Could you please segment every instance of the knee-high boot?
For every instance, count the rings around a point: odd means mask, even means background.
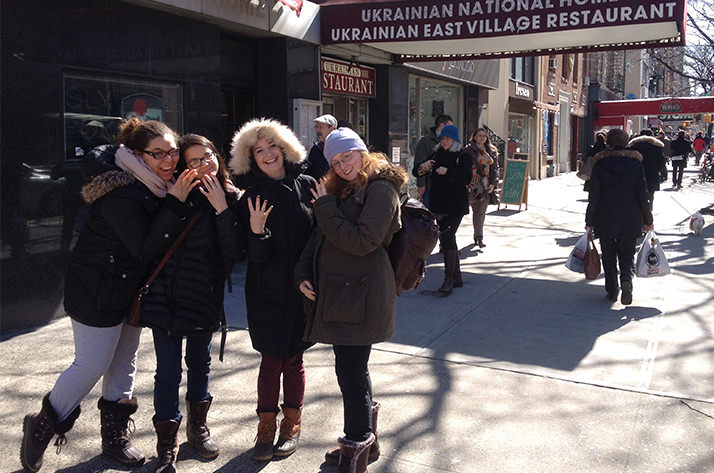
[[[450,295],[454,287],[454,272],[458,269],[460,275],[459,257],[458,250],[454,249],[445,249],[444,252],[445,278],[443,284],[437,291],[436,295],[442,297]]]

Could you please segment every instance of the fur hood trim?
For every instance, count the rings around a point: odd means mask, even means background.
[[[608,150],[599,152],[592,158],[595,162],[599,161],[604,158],[611,157],[624,157],[637,160],[641,162],[643,160],[642,156],[639,152],[634,150],[618,149]]]
[[[101,174],[95,177],[87,184],[82,187],[81,194],[84,200],[89,204],[91,204],[100,198],[116,189],[133,184],[135,180],[134,176],[128,172],[116,170],[112,170]]]
[[[650,144],[650,145],[662,148],[664,147],[664,143],[658,139],[651,136],[644,135],[640,136],[634,138],[629,142],[627,147],[630,148],[634,146],[639,144],[646,143]]]
[[[408,176],[404,169],[391,163],[387,163],[387,165],[382,167],[369,177],[368,181],[371,182],[378,179],[384,179],[394,184],[397,189],[401,189],[408,181]]]
[[[263,118],[252,120],[244,124],[235,134],[232,140],[229,165],[232,172],[237,175],[247,174],[251,170],[252,164],[251,149],[258,139],[263,138],[276,144],[282,149],[285,162],[299,164],[306,159],[307,151],[292,130],[276,120]]]

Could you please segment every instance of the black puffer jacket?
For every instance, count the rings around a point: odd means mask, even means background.
[[[180,209],[182,204],[172,196],[159,200],[149,189],[127,172],[113,170],[99,175],[83,188],[82,195],[91,206],[86,224],[72,252],[65,279],[64,306],[66,313],[75,320],[86,325],[97,327],[108,327],[120,324],[125,317],[138,287],[143,283],[150,265],[154,260],[165,252],[184,227],[185,221],[175,209]],[[163,202],[171,199],[175,201],[173,212]]]
[[[646,181],[649,193],[660,190],[660,182],[666,180],[667,172],[664,154],[664,143],[657,139],[651,136],[643,135],[633,139],[628,143],[628,148],[637,151],[642,155]]]
[[[188,197],[189,217],[203,209],[201,215],[159,274],[142,303],[141,324],[150,328],[162,330],[169,336],[186,336],[216,332],[220,328],[224,317],[223,303],[227,261],[235,261],[241,254],[242,246],[240,240],[237,220],[230,208],[217,215],[208,200],[195,188]],[[236,194],[226,193],[229,205],[237,199]]]
[[[601,152],[593,157],[595,161],[590,180],[591,184],[588,207],[586,213],[586,225],[593,227],[598,238],[610,239],[617,238],[635,238],[641,235],[643,225],[651,225],[653,221],[641,155],[636,151],[620,148]]]
[[[294,268],[311,234],[314,223],[310,189],[315,187],[315,180],[311,177],[300,173],[302,166],[286,161],[286,178],[280,181],[272,180],[253,165],[251,172],[257,183],[246,191],[238,204],[241,226],[246,236],[248,264],[245,287],[248,324],[253,347],[261,353],[280,358],[304,352],[311,344],[302,340],[305,329],[305,317],[301,294],[294,285]],[[257,196],[273,207],[265,225],[266,233],[261,236],[253,234],[250,229],[247,198],[254,202]]]
[[[450,150],[445,150],[442,146],[438,145],[434,154],[429,158],[435,161],[430,174],[431,180],[431,187],[429,201],[429,209],[433,212],[439,214],[456,214],[465,215],[469,213],[467,186],[472,176],[471,159],[459,159],[461,148],[459,144],[455,143]],[[447,167],[446,175],[439,175],[437,169],[441,167]]]

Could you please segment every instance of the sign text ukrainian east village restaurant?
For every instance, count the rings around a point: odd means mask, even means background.
[[[322,57],[321,60],[321,81],[323,94],[325,92],[354,95],[372,98],[376,96],[375,79],[375,71],[372,67],[358,66],[345,61]]]
[[[322,44],[361,42],[413,41],[441,39],[467,39],[475,35],[488,36],[514,35],[572,29],[597,28],[638,23],[655,23],[676,19],[682,0],[673,1],[619,0],[499,0],[467,1],[447,0],[443,2],[415,1],[409,6],[399,6],[399,2],[382,3],[380,7],[365,3],[356,4],[360,14],[356,14],[355,5],[346,5],[327,27],[322,28]]]

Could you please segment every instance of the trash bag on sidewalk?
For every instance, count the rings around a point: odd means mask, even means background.
[[[670,273],[670,268],[661,244],[654,231],[650,230],[646,235],[639,251],[637,255],[635,268],[637,277],[646,277],[663,276]]]
[[[591,232],[588,230],[578,239],[565,264],[566,268],[570,269],[570,270],[581,274],[585,272],[584,267],[584,263],[585,253],[588,247],[588,234]]]

